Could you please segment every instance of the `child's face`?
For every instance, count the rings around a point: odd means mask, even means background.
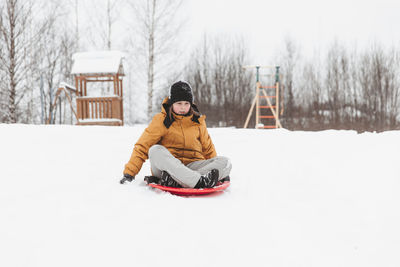
[[[186,101],[178,101],[173,104],[173,111],[177,114],[184,115],[188,113],[190,109],[190,102]]]

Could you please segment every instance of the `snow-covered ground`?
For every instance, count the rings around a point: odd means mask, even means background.
[[[150,188],[144,184],[143,177],[149,174],[149,163],[145,163],[135,182],[119,185],[124,165],[129,158],[132,147],[146,126],[124,127],[100,127],[0,125],[0,266],[74,267],[83,266],[275,266],[333,267],[344,266],[400,266],[400,167],[399,162],[400,132],[370,133],[358,134],[351,131],[292,132],[285,130],[265,130],[220,128],[209,130],[219,155],[229,156],[232,161],[231,185],[225,193],[204,197],[179,197]]]

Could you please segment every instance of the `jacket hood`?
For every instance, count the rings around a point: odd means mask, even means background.
[[[168,103],[168,97],[167,97],[163,100],[162,104],[161,111],[162,114],[166,115],[164,120],[164,124],[167,129],[168,129],[175,120],[175,115],[170,116],[169,112],[170,108],[170,106]],[[192,108],[197,112],[200,114],[200,116],[193,114],[190,116],[192,117],[191,120],[196,123],[200,124],[199,118],[202,117],[197,107],[195,104],[191,104]]]

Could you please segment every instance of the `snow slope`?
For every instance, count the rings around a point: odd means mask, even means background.
[[[357,134],[351,131],[291,132],[284,130],[266,130],[218,128],[209,130],[219,154],[230,157],[233,165],[231,187],[224,193],[206,197],[180,197],[146,187],[142,176],[149,174],[149,166],[146,162],[136,180],[130,184],[119,185],[124,164],[129,158],[132,147],[146,126],[124,127],[97,127],[0,125],[0,266],[58,267],[65,266],[248,266],[386,266],[400,266],[400,211],[400,169],[398,161],[400,132],[372,133]]]

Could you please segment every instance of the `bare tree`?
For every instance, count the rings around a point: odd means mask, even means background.
[[[73,17],[68,18],[69,21],[74,21],[74,26],[73,24],[74,29],[68,29],[69,31],[74,32],[73,36],[74,40],[73,41],[76,51],[80,51],[80,32],[81,24],[79,19],[80,17],[80,8],[79,1],[77,0],[61,0],[63,1],[56,3],[63,6],[63,9],[67,10],[70,15],[74,14]]]
[[[361,89],[361,93],[363,101],[362,107],[364,126],[365,130],[376,130],[381,131],[391,129],[395,129],[398,125],[399,104],[400,86],[398,78],[399,72],[399,60],[398,53],[393,50],[386,52],[385,53],[381,47],[375,47],[370,51],[362,55],[359,76],[359,80]]]
[[[335,128],[343,127],[344,119],[347,113],[347,94],[350,90],[349,85],[349,60],[346,53],[345,49],[335,42],[328,52],[326,63],[327,64],[326,69],[325,87],[327,92],[328,99],[327,99],[330,111],[330,119],[333,124]]]
[[[295,102],[295,90],[296,86],[295,81],[295,76],[299,62],[300,57],[299,54],[299,50],[293,39],[286,37],[284,43],[284,50],[280,59],[279,64],[281,65],[283,77],[282,84],[285,88],[285,95],[283,95],[285,102],[285,112],[283,115],[283,119],[284,123],[290,124],[294,116]]]
[[[189,61],[186,65],[185,72],[184,74],[187,80],[190,80],[193,88],[196,88],[193,92],[195,102],[198,102],[199,100],[204,103],[212,103],[212,99],[211,68],[211,56],[209,52],[209,45],[207,41],[207,37],[205,35],[201,44],[198,48],[193,51]]]
[[[288,125],[291,129],[306,128],[317,130],[318,129],[323,129],[326,122],[325,117],[326,106],[324,105],[326,96],[324,97],[321,71],[317,62],[308,62],[304,64],[302,74],[302,80],[298,84],[302,97],[303,101],[301,102],[294,100],[294,104],[291,114],[296,120],[290,119],[291,123]],[[301,118],[307,118],[307,122],[301,120]]]
[[[147,96],[147,115],[149,120],[153,112],[153,97],[155,93],[156,82],[162,72],[171,68],[171,63],[174,59],[168,56],[173,50],[177,36],[182,25],[177,19],[182,0],[167,0],[163,1],[155,0],[128,1],[135,16],[134,27],[137,31],[133,41],[137,46],[137,52],[141,57],[137,62],[143,62],[146,70]]]
[[[244,121],[250,107],[251,101],[254,96],[253,88],[251,85],[251,74],[242,69],[248,57],[248,53],[243,40],[230,38],[214,38],[210,43],[205,36],[200,46],[195,49],[185,69],[185,77],[193,86],[195,102],[199,107],[201,112],[204,112],[207,116],[207,123],[211,126],[231,126],[242,127]]]
[[[72,60],[72,55],[76,46],[75,39],[71,36],[67,30],[61,32],[58,27],[60,25],[55,25],[55,27],[49,27],[42,35],[39,42],[40,45],[36,52],[37,52],[36,56],[42,58],[42,60],[39,65],[40,69],[39,76],[43,84],[43,92],[45,95],[45,100],[43,104],[47,114],[44,119],[46,120],[50,118],[50,122],[54,123],[57,110],[53,110],[53,104],[56,92],[60,83],[61,82],[72,82],[70,75]],[[64,114],[68,113],[71,114],[69,107],[64,106],[64,111],[61,106],[61,102],[59,102],[59,112]],[[63,121],[61,114],[59,114],[61,124]]]
[[[24,97],[27,91],[31,89],[31,85],[26,83],[25,77],[30,67],[35,63],[29,61],[30,52],[36,42],[48,25],[52,24],[53,20],[47,18],[39,22],[33,20],[33,2],[29,1],[13,0],[6,0],[0,10],[0,46],[4,47],[0,56],[0,67],[5,76],[6,86],[4,89],[6,97],[6,107],[4,121],[10,123],[16,123],[19,119],[19,112],[18,107],[20,102]]]
[[[0,28],[2,53],[0,56],[2,71],[5,75],[6,86],[5,90],[6,100],[5,122],[12,123],[17,122],[17,104],[20,98],[22,98],[24,94],[19,92],[19,84],[22,78],[18,70],[22,64],[21,54],[18,48],[18,41],[22,39],[23,35],[31,10],[31,6],[24,6],[17,0],[6,0],[1,8],[0,21]]]
[[[120,18],[121,6],[122,0],[107,0],[105,1],[93,1],[89,2],[91,7],[86,7],[86,12],[90,15],[88,16],[89,22],[89,26],[86,30],[87,40],[89,44],[97,49],[104,50],[110,50],[117,45],[113,42],[116,40],[115,25]]]

